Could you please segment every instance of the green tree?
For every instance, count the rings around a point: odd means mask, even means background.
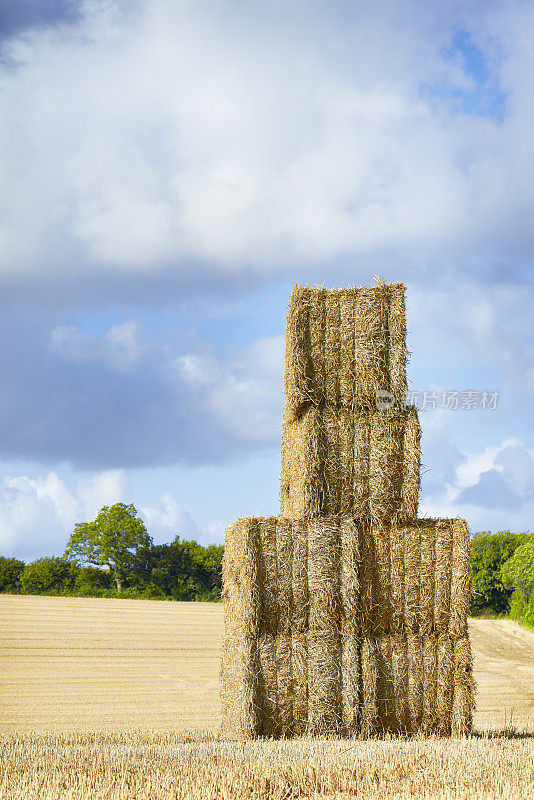
[[[43,557],[25,566],[21,574],[20,580],[24,593],[29,594],[57,593],[72,589],[76,578],[77,566],[65,558],[57,557]]]
[[[527,604],[534,591],[534,535],[532,535],[520,546],[515,551],[512,557],[507,560],[503,565],[501,569],[501,573],[503,584],[508,588],[518,589]]]
[[[474,534],[472,541],[471,559],[472,577],[472,584],[471,613],[476,614],[486,609],[499,613],[507,611],[512,590],[504,585],[501,573],[502,566],[526,540],[527,534],[517,534],[505,531],[494,534],[485,531]]]
[[[15,558],[8,558],[0,556],[0,592],[15,592],[20,591],[20,577],[25,565],[23,562]]]
[[[178,600],[211,599],[217,599],[220,595],[220,582],[219,578],[223,547],[214,545],[205,548],[195,541],[183,541],[177,536],[171,544],[153,546],[150,565],[150,585],[158,588],[166,595]]]
[[[144,524],[138,516],[135,507],[131,504],[117,503],[112,506],[103,506],[93,522],[77,523],[66,548],[65,556],[78,562],[96,566],[107,566],[113,575],[118,593],[122,590],[123,582],[137,570],[139,554],[151,546],[151,541]]]

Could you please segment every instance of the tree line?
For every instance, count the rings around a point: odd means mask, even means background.
[[[219,601],[221,596],[223,545],[203,546],[194,541],[182,541],[178,535],[170,544],[154,544],[134,506],[118,503],[110,507],[104,505],[93,522],[76,523],[62,557],[45,557],[28,564],[14,558],[0,557],[0,592],[103,597],[134,597],[160,599]],[[472,585],[470,612],[473,616],[507,616],[534,627],[534,534],[503,532],[495,533],[481,532],[473,534],[471,555]]]
[[[77,523],[62,556],[40,558],[28,564],[14,558],[0,557],[0,592],[32,594],[186,600],[218,601],[221,595],[223,545],[202,546],[195,541],[182,541],[178,535],[170,544],[154,544],[134,506],[118,503],[110,507],[104,505],[93,522]]]

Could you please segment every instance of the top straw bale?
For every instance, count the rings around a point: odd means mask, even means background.
[[[382,284],[377,287],[358,287],[328,290],[323,287],[296,286],[291,297],[287,320],[285,371],[286,416],[297,418],[307,406],[325,403],[350,408],[371,408],[375,406],[377,390],[388,390],[401,403],[406,392],[406,344],[405,285],[401,283]]]

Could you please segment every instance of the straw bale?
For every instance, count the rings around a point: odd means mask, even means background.
[[[278,691],[276,648],[276,637],[271,633],[261,633],[257,642],[257,648],[259,667],[257,681],[256,701],[258,712],[258,725],[260,735],[271,737],[279,737],[282,730],[282,724]]]
[[[438,732],[442,735],[450,735],[451,731],[451,717],[453,696],[454,680],[454,671],[453,642],[447,633],[439,635],[437,649],[438,653],[437,660],[437,687],[436,708],[437,726]]]
[[[371,637],[365,636],[362,641],[361,656],[362,683],[361,704],[360,731],[363,736],[371,736],[377,732],[378,728],[378,714],[377,691],[378,674],[377,655],[377,647],[375,639]]]
[[[308,634],[308,723],[307,732],[312,735],[319,735],[327,733],[338,733],[341,729],[341,661],[339,629],[333,627],[329,629],[310,630]]]
[[[255,523],[259,538],[259,565],[258,569],[261,597],[260,627],[262,631],[276,633],[279,625],[280,611],[280,602],[276,542],[276,518],[270,517],[268,518],[256,518]]]
[[[328,636],[333,631],[339,632],[340,614],[339,579],[340,557],[340,537],[337,517],[326,517],[319,519],[313,519],[308,522],[308,574],[309,596],[309,629],[315,631],[324,631]]]
[[[454,692],[452,710],[452,732],[456,735],[465,735],[470,733],[472,728],[472,718],[474,706],[475,685],[472,674],[473,662],[470,644],[468,636],[464,636],[455,640],[453,644],[454,650]]]
[[[275,530],[276,542],[277,595],[278,603],[278,631],[285,633],[290,632],[292,621],[293,593],[292,589],[293,545],[293,531],[290,522],[282,518],[277,518]]]
[[[470,534],[465,520],[457,518],[452,523],[452,543],[451,592],[449,634],[454,637],[463,637],[467,635],[467,621],[471,591],[470,543]]]
[[[293,734],[296,736],[303,735],[306,731],[308,720],[308,649],[307,634],[293,629],[291,635],[291,653],[293,688]]]
[[[401,494],[401,506],[399,512],[399,516],[405,519],[413,520],[417,518],[419,500],[420,482],[421,449],[420,445],[421,435],[421,429],[416,408],[410,408],[405,411],[404,415],[403,448],[403,460]]]
[[[408,729],[408,693],[409,689],[408,678],[408,658],[407,641],[405,635],[396,633],[391,635],[391,656],[394,698],[395,704],[395,710],[397,725],[399,730],[404,731]]]
[[[340,290],[339,295],[340,319],[340,398],[343,405],[348,409],[353,409],[355,402],[355,376],[356,372],[355,361],[355,318],[354,314],[355,302],[358,290],[354,288]]]
[[[389,389],[388,360],[388,319],[389,305],[386,287],[381,286],[374,288],[362,287],[358,290],[354,307],[355,382],[355,402],[359,407],[375,408],[377,389]]]
[[[292,637],[290,632],[288,633],[280,633],[275,639],[275,656],[277,687],[277,696],[279,720],[280,728],[279,735],[284,736],[291,736],[293,729],[293,700],[294,684],[292,666]]]
[[[423,712],[423,645],[422,636],[418,633],[408,633],[407,638],[408,668],[408,730],[412,732],[418,731],[421,725]]]
[[[387,634],[376,637],[377,673],[377,694],[378,716],[378,723],[380,731],[395,731],[397,728],[397,722],[395,710],[395,691],[392,667],[392,638],[390,634]]]
[[[401,496],[403,469],[403,415],[395,409],[386,409],[372,414],[370,418],[369,481],[370,511],[371,519],[378,522],[391,519],[398,510]]]
[[[328,290],[325,295],[325,329],[324,352],[325,378],[325,402],[333,406],[337,406],[340,399],[340,355],[340,290]]]
[[[358,513],[355,506],[355,425],[356,425],[354,413],[344,408],[339,411],[339,451],[340,491],[339,514],[346,515],[352,513]]]
[[[309,292],[308,309],[309,341],[309,356],[311,365],[310,369],[313,383],[311,392],[312,402],[317,404],[325,401],[325,380],[326,376],[325,353],[325,344],[326,322],[325,307],[326,291],[325,287],[312,287]]]
[[[240,631],[254,636],[259,632],[260,620],[259,540],[256,518],[241,518],[226,529],[225,540],[225,549],[222,567],[223,577],[226,633],[229,635],[235,631]]]
[[[404,631],[405,588],[404,544],[403,537],[402,528],[394,524],[390,528],[390,553],[391,575],[391,596],[392,604],[391,627],[392,631],[398,633]]]
[[[293,552],[292,565],[292,630],[297,633],[301,633],[307,630],[309,618],[308,556],[308,531],[307,524],[303,522],[294,522],[292,526],[292,548]]]
[[[223,725],[228,734],[240,738],[250,738],[258,734],[260,725],[256,701],[258,688],[257,642],[255,637],[245,634],[239,629],[224,637],[221,652],[221,663],[220,670]]]
[[[404,558],[405,596],[404,623],[407,632],[417,633],[419,629],[420,595],[421,561],[420,529],[417,523],[401,528],[401,535],[404,540]]]
[[[360,569],[361,562],[360,543],[360,536],[357,523],[353,518],[343,518],[340,523],[340,591],[341,611],[345,632],[359,636],[361,628],[361,592]]]
[[[324,433],[324,449],[325,453],[324,476],[324,492],[323,513],[327,515],[339,514],[341,510],[341,485],[342,481],[340,465],[340,436],[341,418],[339,412],[327,406],[318,413],[322,422]]]
[[[368,518],[370,514],[370,488],[369,481],[370,459],[370,439],[371,425],[369,411],[359,410],[354,413],[353,462],[353,507],[355,515],[364,518]]]
[[[281,516],[293,519],[305,519],[311,516],[317,516],[323,512],[324,504],[324,481],[325,435],[321,422],[321,414],[312,406],[297,420],[289,421],[286,415],[283,424],[281,475]]]
[[[437,637],[433,634],[425,634],[422,638],[423,682],[422,730],[427,733],[437,730],[437,691],[438,669],[438,644]]]
[[[438,519],[436,523],[436,543],[435,552],[436,556],[435,567],[435,612],[434,625],[438,634],[444,633],[448,630],[450,617],[451,583],[452,541],[452,520]]]
[[[353,735],[359,732],[361,668],[361,642],[355,631],[355,626],[348,621],[344,619],[342,623],[341,636],[341,702],[342,724],[345,735]]]
[[[286,412],[290,418],[297,418],[304,407],[314,400],[313,387],[313,378],[309,356],[310,348],[308,314],[310,291],[309,287],[301,287],[295,286],[291,296],[287,318],[284,383],[286,402]]]
[[[405,286],[402,282],[388,285],[389,299],[389,318],[388,322],[389,342],[389,368],[390,390],[399,403],[403,401],[407,391],[406,368],[407,357],[406,334],[405,293]]]
[[[420,628],[422,633],[428,634],[434,631],[434,602],[435,580],[435,562],[436,528],[434,520],[419,520],[421,548],[420,604]]]
[[[360,570],[361,623],[362,633],[371,636],[376,634],[375,626],[377,622],[378,577],[375,544],[369,523],[362,523],[358,525],[359,539],[359,547],[361,555]]]
[[[372,592],[372,606],[371,615],[374,634],[377,636],[390,631],[393,610],[391,592],[390,534],[388,523],[370,523],[370,536],[372,544],[368,557],[373,557],[374,563],[371,572],[373,581]]]

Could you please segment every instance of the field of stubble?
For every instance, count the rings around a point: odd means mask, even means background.
[[[267,800],[298,798],[530,798],[534,795],[534,634],[512,623],[477,620],[471,623],[476,679],[479,686],[475,736],[464,740],[331,741],[323,739],[243,743],[229,741],[219,731],[218,668],[222,618],[221,605],[37,597],[0,597],[0,800],[81,800],[146,800],[230,798],[263,798]],[[493,737],[490,733],[507,727],[509,731]]]

